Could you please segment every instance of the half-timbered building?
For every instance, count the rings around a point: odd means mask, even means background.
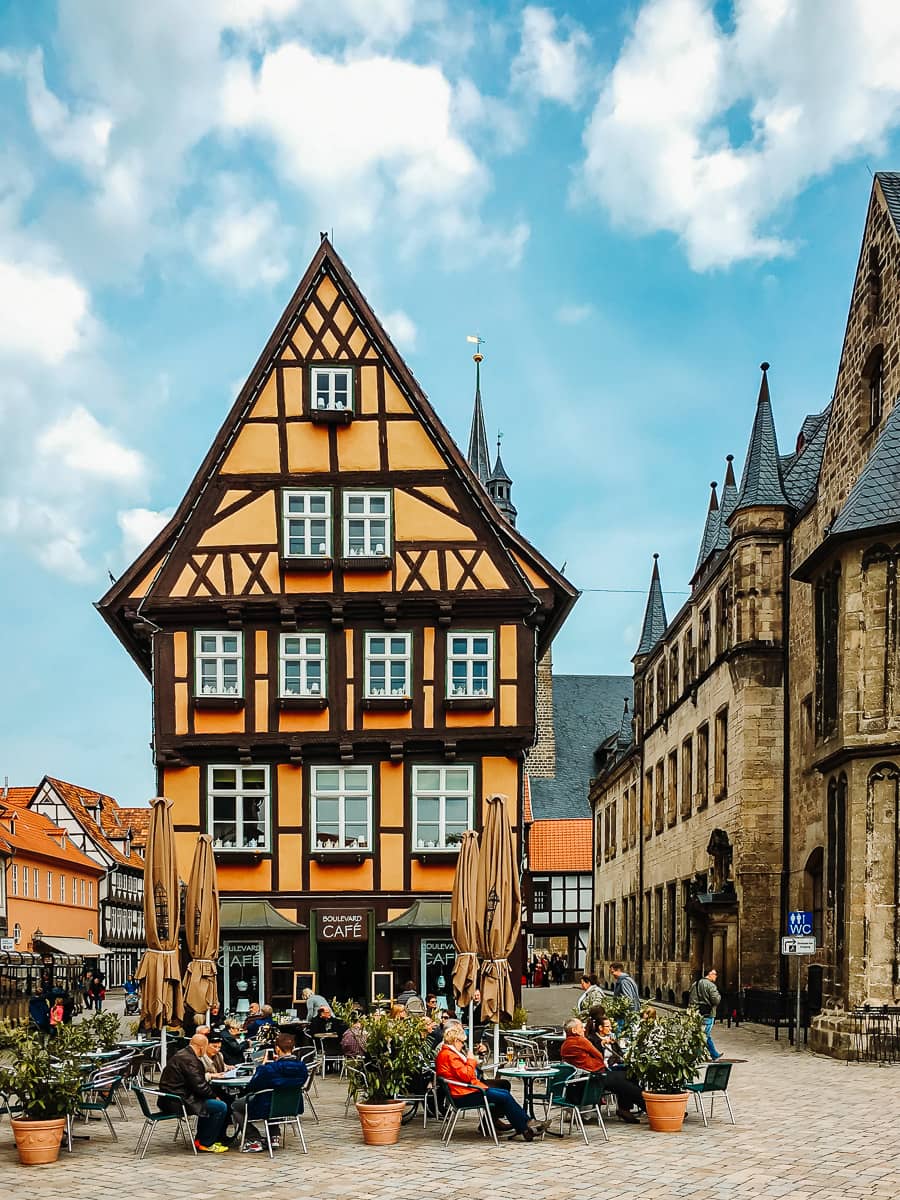
[[[170,523],[102,599],[98,608],[154,686],[153,748],[160,792],[172,797],[183,874],[199,830],[212,834],[224,899],[223,987],[228,1008],[253,998],[283,1007],[291,1002],[293,971],[315,971],[317,989],[327,995],[362,995],[374,970],[393,970],[396,982],[447,979],[447,906],[460,834],[480,824],[481,800],[495,791],[508,794],[517,830],[521,822],[524,753],[535,737],[535,669],[575,599],[575,590],[497,510],[492,492],[508,500],[508,477],[494,479],[490,489],[463,457],[326,237],[322,243]]]

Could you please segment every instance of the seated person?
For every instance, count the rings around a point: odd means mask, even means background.
[[[405,1005],[395,1002],[390,1006],[389,1015],[392,1019],[405,1019],[408,1014]]]
[[[341,1038],[341,1051],[347,1058],[362,1058],[365,1051],[366,1036],[360,1019],[360,1015],[357,1011],[353,1016],[352,1022]]]
[[[583,1022],[578,1018],[572,1018],[566,1022],[564,1027],[566,1035],[560,1053],[562,1061],[590,1073],[602,1073],[605,1090],[615,1094],[618,1102],[617,1117],[628,1123],[638,1123],[638,1118],[630,1111],[633,1106],[645,1112],[645,1105],[640,1087],[625,1077],[624,1071],[608,1071],[603,1052],[587,1039]],[[574,1086],[569,1092],[573,1099],[577,1092]]]
[[[306,1004],[306,1019],[311,1021],[322,1006],[329,1007],[329,1002],[323,997],[315,993],[310,989],[306,987],[301,994],[301,998]]]
[[[244,1047],[242,1039],[242,1025],[234,1019],[230,1019],[225,1022],[224,1027],[214,1030],[212,1034],[220,1039],[221,1051],[224,1062],[229,1066],[234,1066],[244,1061]]]
[[[332,1034],[340,1038],[348,1031],[345,1023],[333,1015],[329,1005],[325,1004],[318,1011],[317,1015],[310,1020],[308,1032],[313,1038],[327,1034]]]
[[[416,990],[414,981],[407,979],[400,993],[395,999],[395,1003],[401,1005],[406,1006],[410,1000],[418,1000],[423,1003]]]
[[[425,998],[425,1004],[426,1016],[436,1022],[439,1018],[439,1013],[436,994],[430,993]]]
[[[219,1154],[228,1150],[222,1141],[228,1112],[228,1104],[216,1097],[206,1076],[202,1060],[208,1049],[207,1037],[195,1034],[187,1046],[173,1054],[163,1069],[159,1081],[159,1092],[169,1093],[182,1101],[188,1113],[198,1116],[194,1145],[198,1150]],[[180,1104],[165,1095],[158,1097],[158,1106],[162,1112],[180,1113]]]
[[[207,1050],[201,1059],[207,1080],[215,1079],[226,1072],[226,1066],[222,1051],[222,1043],[220,1035],[211,1034],[207,1035]]]
[[[466,1031],[458,1024],[450,1024],[445,1031],[442,1045],[437,1055],[435,1067],[438,1077],[446,1082],[455,1103],[467,1107],[476,1107],[482,1104],[482,1097],[486,1096],[493,1114],[497,1114],[504,1119],[497,1123],[498,1130],[505,1131],[510,1126],[527,1141],[532,1141],[546,1127],[546,1123],[539,1124],[532,1120],[521,1106],[514,1100],[509,1091],[499,1087],[489,1085],[478,1078],[476,1073],[477,1059],[466,1052]]]
[[[617,1040],[611,1019],[602,1014],[602,1010],[594,1010],[585,1023],[585,1036],[592,1045],[603,1054],[607,1067],[618,1068],[622,1066],[623,1060],[622,1052]]]
[[[244,1032],[248,1032],[250,1024],[259,1020],[261,1013],[261,1009],[258,1002],[251,1002],[249,1008],[248,1012],[242,1027]]]
[[[274,1026],[273,1011],[271,1005],[264,1005],[254,1017],[245,1023],[245,1030],[248,1036],[255,1037],[265,1028]]]
[[[255,1093],[269,1089],[287,1087],[302,1087],[308,1079],[308,1070],[305,1063],[293,1057],[295,1042],[291,1034],[279,1034],[275,1040],[273,1060],[257,1067],[244,1095],[233,1101],[232,1111],[238,1133],[242,1128],[245,1109],[249,1117],[243,1153],[260,1153],[263,1149],[259,1130],[252,1123],[252,1118],[265,1117],[269,1111],[271,1100],[270,1095],[255,1097]],[[298,1111],[303,1112],[302,1096]],[[278,1139],[273,1137],[272,1145],[278,1144]]]

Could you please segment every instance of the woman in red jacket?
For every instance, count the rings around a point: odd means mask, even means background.
[[[465,1031],[461,1025],[450,1025],[444,1034],[443,1043],[436,1057],[436,1074],[446,1082],[455,1103],[464,1107],[478,1107],[482,1102],[482,1096],[486,1095],[493,1114],[505,1118],[509,1125],[527,1141],[531,1141],[544,1130],[545,1125],[536,1123],[504,1088],[490,1086],[478,1078],[476,1073],[477,1059],[467,1053],[465,1045],[466,1037]],[[498,1124],[498,1129],[505,1132],[506,1126]]]

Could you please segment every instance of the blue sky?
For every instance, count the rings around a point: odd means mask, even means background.
[[[654,551],[658,551],[670,614],[681,604],[694,563],[712,478],[721,482],[726,452],[742,464],[763,359],[767,359],[781,448],[790,448],[804,414],[824,407],[832,390],[873,170],[900,167],[900,10],[871,0],[644,0],[523,6],[423,0],[158,0],[152,5],[75,0],[69,3],[0,5],[0,440],[0,775],[21,786],[51,772],[139,804],[152,795],[148,686],[91,606],[175,506],[326,228],[456,439],[466,444],[474,379],[467,333],[486,338],[483,391],[490,436],[500,429],[523,530],[585,593],[553,649],[557,671],[628,672]]]

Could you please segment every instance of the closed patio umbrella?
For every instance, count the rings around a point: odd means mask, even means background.
[[[182,986],[178,955],[179,913],[179,886],[172,817],[172,801],[164,797],[156,797],[151,803],[151,813],[145,862],[144,899],[145,936],[147,948],[138,967],[136,978],[141,984],[141,1018],[144,1025],[162,1029],[162,1060],[165,1054],[165,1027],[171,1021],[181,1021],[183,1014]]]
[[[477,874],[479,853],[478,834],[470,830],[463,834],[457,862],[451,899],[451,932],[457,955],[453,973],[452,985],[459,1005],[463,1007],[470,1005],[470,1019],[472,1012],[471,1006],[474,991],[477,984],[477,950],[478,942],[477,919]]]
[[[481,977],[481,1015],[495,1024],[494,1041],[495,1061],[498,1053],[499,1023],[502,1017],[512,1018],[515,1004],[508,959],[516,944],[521,924],[521,896],[512,829],[508,811],[508,797],[497,794],[489,797],[486,802],[477,873],[478,950],[482,960]]]
[[[185,1003],[196,1012],[206,1012],[218,1003],[216,959],[219,951],[220,932],[218,883],[211,837],[203,833],[198,839],[194,854],[185,897],[185,935],[188,951],[191,956],[183,981]]]

